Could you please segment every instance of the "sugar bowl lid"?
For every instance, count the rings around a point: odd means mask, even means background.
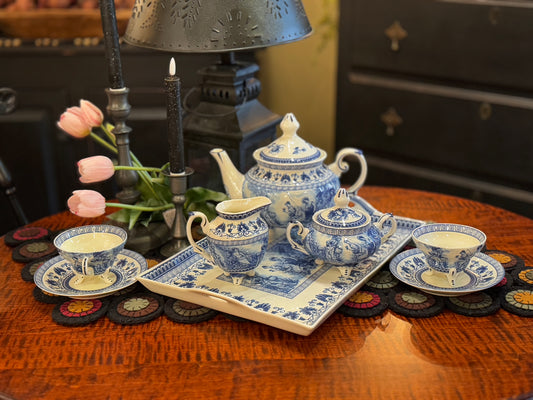
[[[353,208],[349,207],[349,198],[346,189],[340,188],[337,192],[334,199],[335,206],[330,208],[321,210],[315,213],[313,217],[316,226],[320,228],[326,228],[338,230],[352,230],[366,227],[371,222],[371,218],[369,214],[362,210],[357,210]]]
[[[300,126],[293,113],[287,113],[280,124],[280,127],[283,133],[280,137],[268,145],[259,149],[254,152],[254,159],[270,163],[289,164],[301,164],[321,160],[326,157],[326,153],[322,150],[310,144],[300,137],[296,133]]]

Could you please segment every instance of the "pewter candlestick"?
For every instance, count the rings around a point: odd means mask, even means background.
[[[108,97],[108,102],[107,111],[115,125],[113,132],[116,138],[116,143],[118,151],[118,159],[119,165],[132,166],[129,144],[129,134],[132,130],[125,123],[131,109],[127,97],[129,92],[128,88],[124,87],[119,89],[106,89],[106,93]],[[136,171],[126,170],[120,170],[115,173],[117,182],[122,189],[117,195],[119,201],[126,204],[135,204],[141,195],[135,188],[138,181],[138,175]]]
[[[166,171],[165,175],[169,178],[169,186],[172,193],[173,194],[172,201],[175,206],[175,211],[173,225],[171,231],[172,238],[171,241],[161,248],[160,252],[164,257],[169,257],[177,253],[185,248],[189,245],[186,234],[186,221],[183,212],[183,206],[185,202],[185,193],[187,189],[187,178],[194,172],[192,168],[186,167],[184,172],[178,174],[174,174]]]
[[[119,37],[117,27],[115,7],[114,0],[100,0],[101,19],[103,31],[105,52],[111,88],[105,90],[108,97],[108,102],[107,111],[115,125],[113,132],[116,138],[116,143],[118,151],[118,164],[124,166],[132,166],[129,145],[129,134],[132,130],[126,124],[126,120],[129,115],[131,109],[127,97],[130,90],[124,86],[120,54]],[[121,170],[116,172],[116,179],[118,184],[122,189],[117,195],[118,200],[123,203],[130,204],[136,203],[141,194],[135,189],[138,179],[138,174],[134,171]]]

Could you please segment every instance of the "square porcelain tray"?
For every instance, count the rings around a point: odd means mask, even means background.
[[[409,242],[412,230],[425,222],[396,216],[398,227],[394,235],[382,245],[376,253],[353,269],[349,276],[342,276],[336,267],[325,265],[316,265],[313,258],[292,249],[286,239],[281,239],[271,244],[260,266],[255,269],[255,276],[245,278],[241,285],[234,285],[229,277],[225,276],[220,268],[210,265],[190,247],[171,257],[139,276],[138,280],[151,291],[167,296],[180,299],[302,335],[309,335],[388,261]],[[378,220],[382,213],[376,210],[360,197],[351,198],[371,214],[374,221]],[[197,243],[204,248],[207,244],[206,239],[202,239]]]

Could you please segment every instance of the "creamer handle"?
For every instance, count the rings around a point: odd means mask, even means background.
[[[351,155],[356,157],[359,162],[361,166],[361,171],[359,176],[355,183],[346,190],[350,193],[356,193],[363,185],[366,179],[368,170],[367,163],[362,151],[358,149],[354,148],[343,148],[337,153],[335,161],[331,164],[328,165],[328,168],[338,177],[349,170],[349,164],[343,159],[347,156]]]
[[[376,227],[383,233],[383,229],[384,223],[388,221],[389,219],[391,222],[391,226],[387,232],[383,234],[383,235],[381,239],[381,243],[383,243],[394,234],[397,228],[397,222],[393,215],[394,214],[388,213],[382,216],[376,224]]]
[[[201,218],[201,229],[205,234],[205,228],[209,221],[207,217],[201,212],[191,212],[189,217],[187,221],[186,230],[187,237],[190,244],[196,253],[200,254],[203,257],[209,262],[214,263],[214,260],[211,254],[210,254],[204,249],[197,245],[197,244],[194,240],[192,233],[192,224],[196,218]]]
[[[292,248],[301,252],[305,254],[310,255],[309,254],[304,247],[297,243],[292,239],[291,234],[292,228],[297,227],[298,227],[298,229],[297,233],[303,241],[308,234],[309,233],[309,229],[304,227],[301,222],[297,221],[293,223],[289,223],[287,227],[286,234],[287,239],[291,245]]]

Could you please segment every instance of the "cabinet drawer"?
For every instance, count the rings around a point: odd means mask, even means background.
[[[533,39],[531,35],[533,24],[533,1],[492,1],[480,2],[452,0],[448,1],[404,0],[393,1],[387,0],[341,0],[340,39],[339,51],[341,59],[340,64],[400,73],[436,78],[527,89],[533,89],[531,74],[533,70]],[[398,39],[396,48],[391,37],[397,37],[399,30],[392,28],[395,23],[403,29],[406,36]]]
[[[437,167],[449,168],[459,172],[473,173],[505,182],[523,184],[533,190],[533,159],[530,154],[533,146],[533,100],[487,92],[481,92],[370,75],[351,73],[349,87],[345,88],[342,98],[338,105],[337,136],[337,147],[353,146],[385,156]]]

